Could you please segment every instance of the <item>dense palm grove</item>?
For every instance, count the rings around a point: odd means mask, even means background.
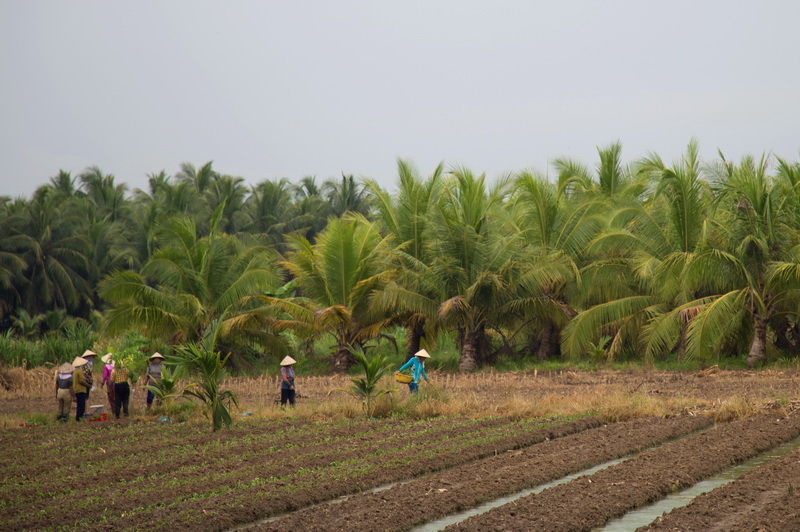
[[[493,363],[497,356],[578,359],[589,356],[713,361],[721,357],[745,357],[751,366],[770,358],[800,355],[800,164],[771,157],[701,161],[694,140],[680,159],[669,164],[654,153],[625,164],[619,143],[598,150],[600,160],[593,168],[571,159],[556,159],[549,174],[527,171],[490,180],[465,168],[436,168],[428,176],[399,160],[396,185],[390,193],[375,182],[346,176],[317,184],[315,178],[266,180],[247,188],[242,178],[221,174],[209,163],[198,168],[185,163],[175,175],[150,174],[148,190],[131,190],[97,167],[76,176],[62,171],[28,198],[0,198],[0,321],[7,334],[36,335],[59,329],[69,319],[84,319],[107,336],[133,330],[173,345],[202,340],[225,352],[272,356],[286,349],[287,338],[312,339],[328,333],[335,339],[331,367],[344,370],[353,362],[352,349],[380,336],[388,327],[404,327],[409,354],[450,330],[458,347],[462,372]]]

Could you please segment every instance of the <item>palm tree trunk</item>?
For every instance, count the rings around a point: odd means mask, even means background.
[[[767,324],[765,320],[757,316],[755,317],[754,334],[753,341],[750,348],[746,363],[748,367],[753,367],[758,364],[763,363],[766,359]]]
[[[560,342],[560,331],[556,325],[549,323],[542,331],[542,340],[537,355],[537,359],[541,361],[551,359],[557,359],[561,357]]]
[[[406,361],[410,360],[420,349],[421,342],[421,338],[425,336],[424,325],[426,320],[424,318],[412,318],[411,323],[407,330],[407,350]]]
[[[346,373],[355,362],[355,359],[348,348],[340,345],[334,355],[333,362],[333,371],[336,373]]]
[[[459,372],[469,372],[475,370],[477,366],[477,360],[478,358],[476,336],[474,331],[470,330],[465,330],[463,340],[461,347],[459,366]]]
[[[490,362],[489,357],[489,345],[485,330],[482,326],[475,329],[463,329],[462,341],[460,343],[460,351],[459,372],[465,372],[472,371],[478,367]]]

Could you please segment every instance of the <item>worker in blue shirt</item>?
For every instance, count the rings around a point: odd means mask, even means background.
[[[421,377],[430,382],[424,367],[424,360],[431,357],[430,356],[425,349],[419,351],[403,365],[398,370],[395,374],[398,374],[406,369],[411,368],[412,372],[412,382],[408,383],[409,389],[412,394],[418,391],[418,387]]]

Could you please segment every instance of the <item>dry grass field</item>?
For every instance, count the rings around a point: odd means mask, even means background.
[[[482,372],[465,375],[431,372],[431,384],[422,383],[420,393],[411,398],[406,386],[386,378],[383,386],[397,390],[377,403],[376,417],[398,415],[412,419],[424,419],[443,415],[474,417],[496,415],[514,419],[562,414],[590,413],[609,421],[617,421],[649,415],[704,414],[717,421],[739,419],[767,409],[779,409],[790,412],[800,404],[800,373],[797,369],[750,371],[725,371],[713,368],[695,372],[671,372],[646,370],[624,371],[605,370],[581,371]],[[239,396],[240,412],[266,419],[293,418],[316,420],[359,417],[363,415],[360,403],[338,389],[347,388],[351,381],[345,376],[306,377],[297,375],[297,408],[284,410],[276,404],[279,397],[277,376],[229,378],[223,387],[232,390]],[[13,368],[0,371],[0,427],[15,427],[34,416],[56,414],[51,381],[52,369],[43,368],[27,370]],[[133,417],[144,416],[144,389],[134,387],[131,403]],[[105,396],[96,390],[88,404],[105,404]]]

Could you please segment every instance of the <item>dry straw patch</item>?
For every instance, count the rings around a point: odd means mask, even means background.
[[[419,394],[411,396],[407,387],[387,377],[381,385],[398,391],[378,401],[375,417],[399,416],[412,419],[422,419],[440,416],[480,417],[490,415],[518,419],[589,412],[610,422],[645,416],[662,416],[686,414],[709,415],[717,421],[729,421],[774,408],[778,397],[783,410],[794,410],[800,403],[800,372],[750,372],[716,371],[711,375],[702,372],[614,371],[534,371],[530,372],[504,372],[486,371],[464,375],[430,371],[432,384],[421,383]],[[330,391],[350,386],[349,376],[297,376],[297,408],[280,408],[279,377],[263,375],[258,377],[239,377],[226,379],[222,388],[233,390],[240,398],[241,411],[251,416],[270,419],[286,418],[316,420],[359,417],[364,415],[360,403],[346,394]],[[0,369],[5,386],[0,386],[0,426],[17,426],[34,412],[49,413],[56,410],[53,395],[53,368]],[[141,389],[134,390],[134,416],[141,400]]]

